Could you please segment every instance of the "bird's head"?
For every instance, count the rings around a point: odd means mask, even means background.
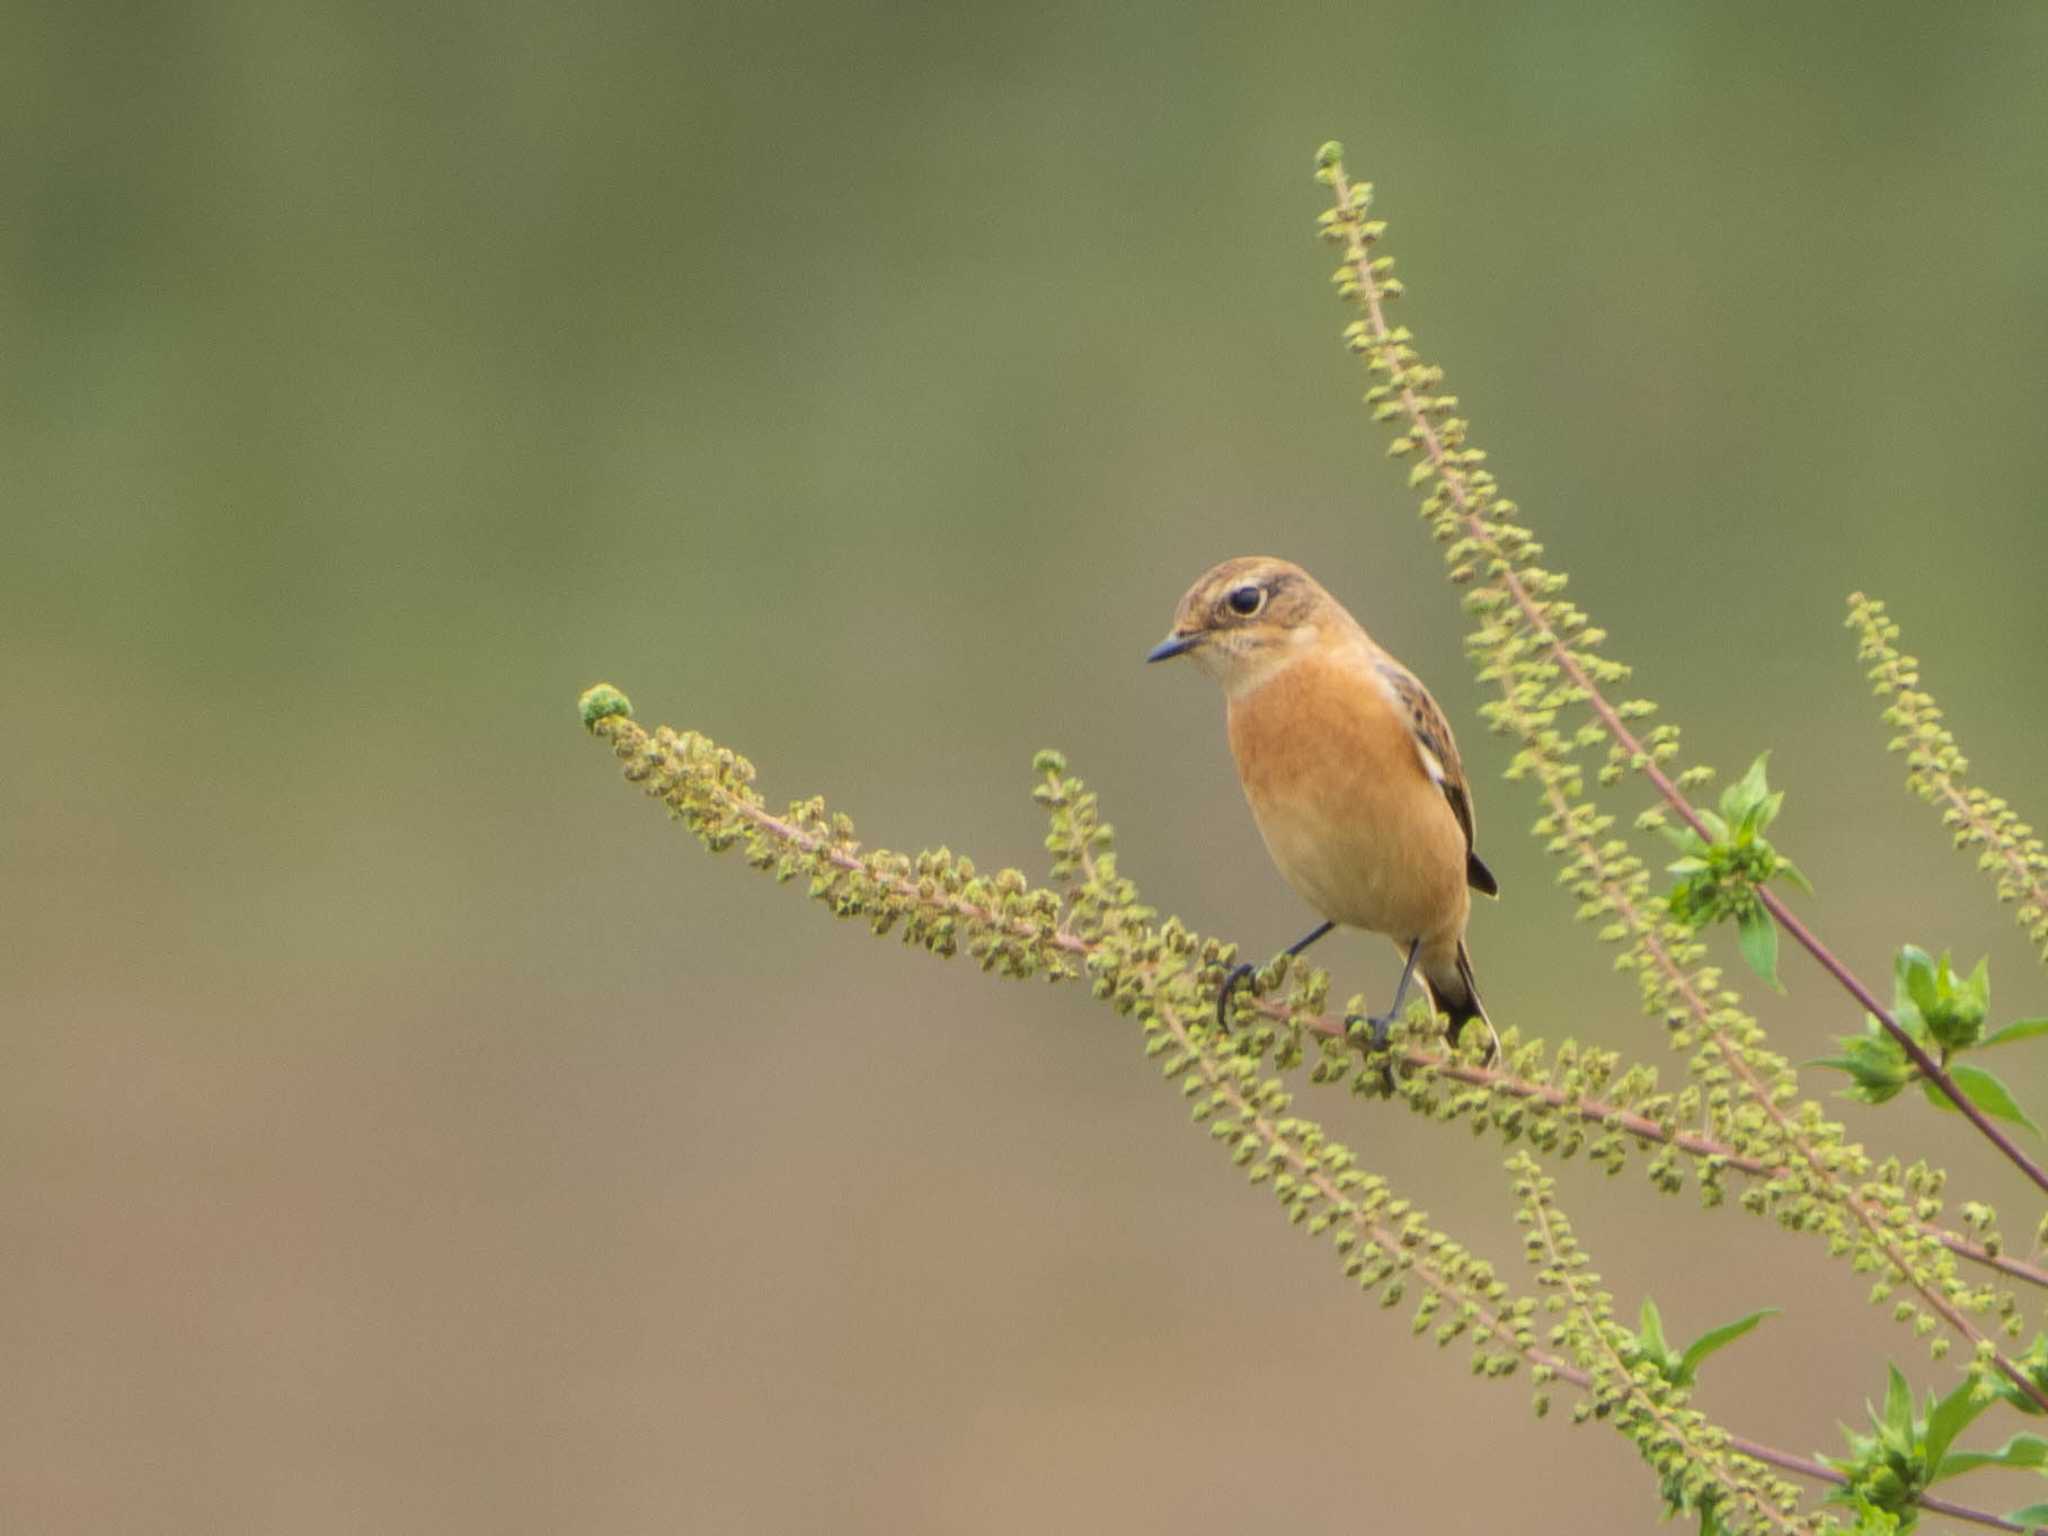
[[[1159,661],[1186,654],[1228,690],[1251,686],[1295,655],[1324,641],[1327,631],[1349,619],[1339,604],[1299,566],[1270,556],[1245,556],[1223,561],[1200,577],[1179,601],[1170,635],[1147,655],[1146,661]]]

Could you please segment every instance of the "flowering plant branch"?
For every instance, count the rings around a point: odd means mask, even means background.
[[[771,812],[745,759],[692,733],[640,727],[619,691],[600,685],[582,698],[583,723],[712,850],[732,849],[831,908],[942,956],[965,953],[999,975],[1080,982],[1138,1028],[1208,1135],[1302,1227],[1331,1244],[1346,1275],[1389,1307],[1413,1299],[1415,1331],[1467,1346],[1479,1377],[1527,1376],[1540,1415],[1561,1386],[1577,1421],[1603,1420],[1630,1438],[1656,1473],[1663,1504],[1714,1532],[1906,1531],[1925,1513],[2004,1530],[2048,1529],[2048,1502],[2001,1516],[1932,1493],[1932,1485],[1982,1465],[2048,1469],[2048,1439],[2021,1433],[1994,1450],[1953,1451],[1954,1438],[1983,1411],[2048,1414],[2048,1336],[2018,1354],[1999,1341],[2022,1333],[2019,1298],[1999,1281],[2048,1286],[2048,1269],[2009,1251],[1989,1205],[1963,1200],[1961,1227],[1945,1225],[1946,1173],[1865,1151],[1812,1099],[1707,953],[1703,927],[1732,916],[1753,969],[1774,980],[1776,931],[1787,933],[1862,1004],[1899,1067],[1866,1046],[1843,1060],[1873,1103],[1914,1075],[2043,1189],[2048,1174],[1991,1120],[2008,1108],[1957,1051],[2048,1033],[2048,1019],[1983,1034],[1988,982],[1903,948],[1899,997],[1887,1008],[1787,909],[1770,882],[1791,868],[1760,835],[1780,809],[1759,762],[1707,813],[1689,798],[1707,769],[1666,770],[1679,748],[1674,725],[1636,726],[1655,706],[1608,696],[1625,676],[1497,487],[1435,369],[1386,313],[1401,289],[1370,213],[1371,187],[1349,181],[1336,146],[1325,147],[1317,171],[1335,198],[1321,225],[1344,252],[1333,282],[1359,313],[1344,334],[1375,377],[1367,397],[1409,473],[1476,624],[1467,642],[1482,679],[1497,688],[1484,717],[1518,744],[1507,776],[1537,789],[1536,835],[1559,861],[1564,883],[1687,1062],[1684,1086],[1664,1089],[1654,1068],[1566,1039],[1552,1047],[1505,1028],[1499,1061],[1444,1047],[1425,1003],[1412,1008],[1383,1053],[1328,1008],[1329,974],[1282,957],[1257,972],[1226,1029],[1214,1011],[1236,950],[1142,904],[1091,795],[1054,752],[1037,757],[1034,796],[1050,815],[1051,888],[940,848],[913,856],[863,848],[849,819],[811,798]],[[1647,1298],[1640,1331],[1627,1328],[1559,1208],[1543,1162],[1578,1155],[1615,1172],[1638,1148],[1656,1189],[1678,1191],[1690,1172],[1704,1206],[1734,1202],[1845,1257],[1937,1359],[1962,1343],[1964,1375],[1921,1414],[1895,1367],[1882,1414],[1832,1463],[1765,1446],[1716,1426],[1690,1404],[1702,1363],[1759,1324],[1761,1311],[1672,1350]],[[1435,1122],[1465,1121],[1501,1134],[1541,1297],[1521,1295],[1295,1105],[1288,1072],[1398,1101]],[[2041,917],[2048,858],[2010,809],[1962,785],[1963,765],[1874,604],[1854,617],[1913,754],[1914,787],[1940,801],[2031,924]],[[1647,829],[1675,814],[1684,827],[1680,886],[1664,895],[1594,795],[1640,771],[1664,802],[1636,818]],[[1606,761],[1590,774],[1581,754],[1605,742]],[[1828,1493],[1818,1508],[1782,1472]]]
[[[1117,871],[1111,829],[1099,821],[1097,803],[1054,753],[1039,754],[1035,796],[1053,815],[1048,845],[1063,890],[1032,886],[1018,870],[981,874],[970,859],[943,849],[910,856],[862,847],[851,820],[813,797],[773,812],[755,789],[752,763],[694,733],[640,727],[619,691],[600,685],[583,698],[585,723],[625,764],[625,776],[667,807],[713,852],[740,848],[749,864],[804,888],[831,911],[944,957],[964,953],[1001,976],[1086,982],[1097,997],[1140,1024],[1148,1052],[1191,1101],[1193,1116],[1253,1180],[1278,1196],[1291,1222],[1330,1242],[1346,1274],[1391,1307],[1414,1295],[1417,1331],[1431,1331],[1439,1347],[1466,1339],[1476,1375],[1499,1379],[1525,1369],[1536,1386],[1539,1413],[1558,1384],[1579,1395],[1579,1420],[1605,1419],[1635,1391],[1598,1362],[1588,1366],[1539,1337],[1537,1300],[1513,1296],[1491,1267],[1441,1231],[1316,1122],[1294,1113],[1291,1092],[1263,1064],[1286,1055],[1295,1026],[1350,1051],[1341,1026],[1263,998],[1255,1006],[1272,1027],[1233,1035],[1214,1024],[1214,995],[1235,950],[1157,915]],[[1644,1386],[1655,1402],[1614,1420],[1622,1430],[1662,1436],[1682,1426],[1678,1447],[1714,1490],[1722,1530],[1819,1530],[1815,1518],[1788,1513],[1785,1487],[1760,1480],[1756,1462],[1832,1487],[1847,1479],[1822,1463],[1714,1429],[1684,1404],[1684,1391]],[[1415,1018],[1398,1048],[1410,1105],[1444,1114],[1435,1089],[1447,1081],[1504,1101],[1666,1145],[1693,1139],[1646,1113],[1623,1110],[1569,1089],[1424,1047],[1425,1024]],[[1987,1511],[1929,1498],[1919,1505],[1994,1529],[2024,1529]],[[1567,1048],[1581,1081],[1607,1081],[1612,1062]],[[1328,977],[1299,977],[1296,1001],[1316,999]],[[1560,1153],[1561,1142],[1524,1134],[1529,1145]],[[1535,1166],[1526,1151],[1514,1164],[1521,1179]],[[1516,1047],[1525,1061],[1541,1046]]]
[[[1443,370],[1419,361],[1408,330],[1388,323],[1387,304],[1405,291],[1392,274],[1392,257],[1370,255],[1385,225],[1369,218],[1372,186],[1349,182],[1340,147],[1332,142],[1318,154],[1319,175],[1333,190],[1335,205],[1322,216],[1325,235],[1344,244],[1346,260],[1334,279],[1341,294],[1363,311],[1345,337],[1383,380],[1366,397],[1380,419],[1400,423],[1390,452],[1420,455],[1411,474],[1411,485],[1435,484],[1423,508],[1441,538],[1451,538],[1454,579],[1470,580],[1482,563],[1487,583],[1476,607],[1515,632],[1512,650],[1481,634],[1480,654],[1498,656],[1490,671],[1505,684],[1516,676],[1544,684],[1530,729],[1549,736],[1558,704],[1584,703],[1610,742],[1609,782],[1625,767],[1642,773],[1693,833],[1711,846],[1723,836],[1689,800],[1681,781],[1660,766],[1677,753],[1677,728],[1666,726],[1639,737],[1626,720],[1655,711],[1644,701],[1616,705],[1600,686],[1627,677],[1627,669],[1596,653],[1604,633],[1589,628],[1577,608],[1555,597],[1564,580],[1535,563],[1542,549],[1514,520],[1515,504],[1500,498],[1481,451],[1467,446],[1467,423],[1454,415],[1457,398],[1439,393]],[[1923,1075],[2041,1190],[2048,1193],[2048,1172],[2010,1139],[1838,957],[1765,885],[1757,884],[1753,899],[1885,1029]]]

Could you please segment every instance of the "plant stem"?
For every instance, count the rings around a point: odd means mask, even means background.
[[[1769,1486],[1757,1487],[1724,1459],[1698,1414],[1685,1412],[1683,1399],[1674,1405],[1660,1377],[1658,1391],[1651,1391],[1636,1377],[1613,1336],[1619,1328],[1608,1313],[1604,1293],[1589,1294],[1574,1277],[1584,1250],[1562,1251],[1554,1219],[1558,1214],[1532,1173],[1533,1192],[1526,1205],[1558,1285],[1584,1325],[1579,1335],[1587,1341],[1585,1359],[1595,1347],[1606,1362],[1603,1374],[1612,1387],[1636,1403],[1638,1411],[1658,1425],[1662,1437],[1684,1448],[1687,1461],[1708,1468],[1727,1500],[1748,1506],[1753,1513],[1789,1532],[1797,1532],[1803,1524],[1779,1508]],[[1522,1168],[1534,1168],[1533,1161],[1524,1160]]]
[[[1746,1455],[1793,1474],[1845,1487],[1848,1481],[1845,1475],[1817,1460],[1795,1455],[1731,1434],[1728,1438],[1728,1445]],[[1931,1512],[1998,1530],[2023,1533],[2042,1530],[2037,1526],[2024,1526],[2003,1517],[1923,1492],[1913,1500],[1918,1506]]]
[[[1857,978],[1786,906],[1773,890],[1758,886],[1756,894],[1784,930],[1877,1019],[1903,1047],[1917,1069],[1943,1092],[1999,1150],[2042,1189],[2048,1192],[2048,1173],[2022,1150],[1963,1093],[1950,1074],[1892,1016]]]
[[[1162,1008],[1160,1018],[1178,1046],[1194,1054],[1206,1086],[1228,1099],[1235,1111],[1244,1117],[1263,1142],[1280,1148],[1293,1173],[1315,1184],[1331,1205],[1341,1204],[1345,1197],[1322,1169],[1293,1155],[1270,1117],[1263,1115],[1227,1076],[1209,1071],[1207,1058],[1197,1048],[1186,1021],[1170,1008]],[[1471,1309],[1475,1321],[1491,1335],[1512,1341],[1523,1360],[1584,1392],[1594,1388],[1593,1374],[1541,1345],[1519,1340],[1515,1329],[1498,1310],[1447,1283],[1424,1258],[1418,1255],[1408,1272],[1448,1302]],[[1847,1478],[1819,1461],[1782,1451],[1745,1437],[1728,1434],[1727,1447],[1760,1462],[1808,1479],[1840,1486]],[[1914,1501],[1928,1510],[1996,1530],[2022,1532],[2028,1529],[1990,1513],[1922,1493]],[[1401,1247],[1399,1231],[1357,1217],[1362,1235],[1390,1250]],[[1420,1052],[1409,1054],[1418,1064],[1431,1058]]]
[[[1609,893],[1619,910],[1640,931],[1645,949],[1683,1001],[1701,1031],[1713,1039],[1718,1053],[1750,1099],[1775,1126],[1781,1143],[1796,1150],[1809,1169],[1816,1188],[1822,1189],[1864,1229],[1872,1246],[1899,1277],[1974,1350],[1988,1349],[1994,1367],[2046,1413],[2048,1393],[1976,1328],[1942,1291],[1916,1272],[1901,1249],[1883,1210],[1841,1179],[1754,1070],[1752,1063],[1716,1022],[1714,1012],[1688,972],[1680,965],[1631,903],[1626,892],[1609,887]],[[1568,815],[1570,805],[1554,780],[1544,786],[1554,812],[1562,822]]]
[[[1641,1142],[1672,1145],[1697,1158],[1718,1158],[1728,1167],[1765,1180],[1785,1177],[1786,1166],[1741,1154],[1728,1144],[1698,1132],[1671,1132],[1655,1119],[1588,1096],[1572,1097],[1556,1087],[1477,1064],[1459,1061],[1443,1053],[1408,1044],[1399,1051],[1400,1060],[1411,1069],[1429,1069],[1439,1076],[1567,1111],[1583,1121],[1618,1128]],[[2048,1269],[1997,1251],[1956,1231],[1929,1223],[1915,1222],[1916,1229],[1961,1258],[1996,1270],[2016,1280],[2048,1289]],[[1321,1037],[1347,1039],[1344,1024],[1327,1016],[1316,1016],[1306,1027]],[[1287,1018],[1285,1007],[1260,998],[1257,1007],[1278,1021]]]
[[[1411,438],[1422,445],[1431,472],[1456,509],[1458,523],[1477,548],[1493,550],[1499,582],[1543,650],[1600,720],[1603,728],[1701,837],[1713,842],[1711,830],[1605,696],[1507,558],[1471,496],[1464,473],[1409,374],[1391,362],[1386,366]],[[1684,968],[1676,964],[1653,930],[1638,919],[1634,924],[1644,943],[1753,1102],[1770,1119],[1783,1143],[1797,1151],[1819,1190],[1856,1220],[1876,1252],[1960,1338],[1987,1352],[1996,1369],[2046,1412],[2048,1393],[1985,1338],[1947,1297],[1909,1265],[1882,1213],[1845,1185],[1806,1136],[1802,1135],[1739,1048],[1714,1022],[1713,1013]],[[1365,312],[1366,349],[1381,357],[1398,357],[1399,342],[1386,318],[1383,284],[1373,269],[1361,213],[1341,163],[1329,175],[1354,285]],[[1930,1076],[1995,1145],[2048,1191],[2048,1176],[1997,1130],[1946,1074],[1795,919],[1792,931],[1881,1019]],[[1545,784],[1555,814],[1566,818],[1571,808],[1553,778]],[[1759,890],[1773,917],[1791,920],[1771,891]],[[1512,700],[1512,681],[1503,673],[1500,684]],[[1627,905],[1626,892],[1611,891],[1618,901]]]
[[[1759,885],[1757,895],[1783,929],[1834,977],[1899,1043],[1917,1067],[1990,1142],[2043,1191],[2048,1193],[2048,1173],[2007,1137],[1869,991],[1807,928],[1793,917],[1773,891]],[[1705,841],[1717,840],[1686,796],[1664,772],[1545,617],[1542,607],[1519,579],[1511,563],[1503,559],[1498,579],[1549,655],[1584,698],[1615,743],[1636,762],[1667,803]],[[1467,535],[1490,544],[1488,527],[1467,494],[1464,477],[1449,460],[1441,433],[1413,387],[1400,384],[1402,406],[1439,480],[1456,503]],[[1332,168],[1331,183],[1338,207],[1348,216],[1344,225],[1347,255],[1355,270],[1373,338],[1382,345],[1391,342],[1391,329],[1385,317],[1382,290],[1352,206],[1351,186],[1341,165]]]
[[[1485,1067],[1455,1062],[1413,1047],[1403,1052],[1406,1061],[1466,1082],[1540,1100],[1595,1122],[1617,1124],[1647,1142],[1674,1140],[1657,1122],[1590,1099],[1571,1100],[1560,1090]],[[1500,1311],[1439,1275],[1425,1254],[1416,1254],[1408,1272],[1461,1308],[1470,1306],[1473,1322],[1494,1337],[1510,1340],[1526,1362],[1583,1391],[1593,1388],[1592,1374],[1521,1335]],[[770,811],[756,801],[721,787],[714,792],[723,807],[792,849],[819,856],[848,873],[875,873],[858,855]],[[1308,1179],[1333,1206],[1346,1197],[1324,1168],[1298,1156],[1270,1115],[1258,1110],[1227,1075],[1205,1072],[1205,1080],[1249,1118],[1261,1139],[1276,1148],[1296,1175]],[[611,716],[591,727],[628,766],[628,776],[657,798],[667,798],[640,767],[651,737],[628,716]],[[1841,1484],[1845,1479],[1826,1465],[1731,1434],[1727,1446],[1758,1461],[1818,1482]],[[886,882],[900,895],[938,911],[988,922],[1002,921],[993,911],[943,889],[920,890],[917,881],[892,877]],[[1095,941],[1062,929],[1049,934],[1022,922],[1013,922],[1012,932],[1084,963],[1101,949]],[[2021,1532],[2024,1528],[1989,1513],[1924,1494],[1916,1501],[1927,1510],[1996,1530]],[[1176,1041],[1207,1066],[1186,1020],[1167,1007],[1159,1014]],[[1366,1234],[1385,1251],[1403,1251],[1400,1230],[1359,1217]],[[1957,1252],[1992,1264],[2000,1261],[1959,1236],[1926,1229]],[[1707,1156],[1722,1150],[1708,1138],[1680,1134],[1677,1144]],[[1308,1024],[1317,1033],[1342,1036],[1342,1023],[1321,1017]],[[1265,999],[1256,999],[1256,1006],[1284,1020],[1287,1010]],[[2048,1277],[2028,1267],[2025,1276],[2040,1283]],[[1746,1162],[1730,1153],[1731,1167]],[[1743,1169],[1769,1175],[1770,1168]]]
[[[1668,1134],[1658,1122],[1593,1098],[1574,1099],[1552,1086],[1411,1047],[1404,1050],[1404,1060],[1417,1067],[1427,1066],[1458,1080],[1569,1111],[1587,1123],[1614,1124],[1643,1142],[1672,1143],[1694,1156],[1721,1156],[1745,1174],[1772,1179],[1785,1171],[1742,1156],[1715,1140],[1691,1133]],[[821,857],[849,873],[873,873],[859,856],[778,816],[750,798],[722,789],[716,791],[721,804],[788,847]],[[1959,1233],[1922,1223],[1918,1229],[1958,1255],[2037,1285],[2048,1287],[2048,1271],[1990,1251]],[[1019,921],[1011,926],[1016,937],[1034,940],[1084,966],[1101,946],[1062,927],[1048,936]],[[598,723],[597,731],[621,758],[632,762],[650,741],[647,731],[629,716],[616,716]],[[931,900],[951,914],[987,923],[998,920],[992,911],[951,893],[937,892]],[[1345,1038],[1343,1022],[1321,1015],[1307,1024],[1319,1036]],[[905,899],[922,899],[915,879],[890,876],[886,882]],[[1288,1010],[1276,1002],[1258,998],[1258,1008],[1284,1021]]]

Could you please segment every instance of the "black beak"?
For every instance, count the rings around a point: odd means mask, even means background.
[[[1151,650],[1144,658],[1147,663],[1158,662],[1178,656],[1194,647],[1202,637],[1199,633],[1172,635]]]

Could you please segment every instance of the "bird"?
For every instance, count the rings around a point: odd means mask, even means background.
[[[1353,615],[1299,565],[1266,555],[1227,559],[1198,578],[1178,603],[1170,633],[1145,658],[1148,663],[1186,656],[1223,687],[1229,747],[1256,826],[1280,875],[1324,921],[1284,952],[1295,957],[1340,925],[1388,936],[1406,956],[1393,1001],[1384,1014],[1355,1021],[1371,1025],[1371,1050],[1382,1050],[1416,975],[1447,1019],[1452,1046],[1472,1019],[1484,1024],[1495,1056],[1500,1043],[1476,989],[1466,934],[1473,890],[1497,897],[1498,880],[1476,852],[1472,795],[1445,715],[1419,679],[1377,644]],[[1242,963],[1229,974],[1218,996],[1218,1023],[1226,1022],[1231,993],[1254,969]]]

